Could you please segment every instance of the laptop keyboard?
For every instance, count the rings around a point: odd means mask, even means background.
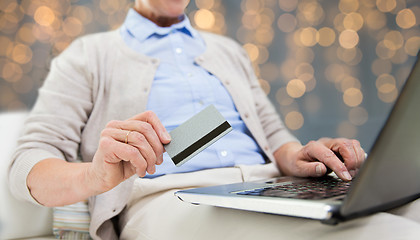
[[[276,197],[288,198],[307,199],[315,199],[319,200],[338,196],[346,194],[352,182],[346,182],[340,179],[334,178],[315,178],[307,181],[296,183],[287,183],[279,185],[272,185],[267,187],[236,192],[236,194],[243,195],[263,196]]]

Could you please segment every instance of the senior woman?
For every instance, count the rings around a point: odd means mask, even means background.
[[[236,43],[228,38],[195,30],[184,13],[189,0],[137,0],[119,30],[86,36],[76,40],[52,62],[51,69],[27,122],[10,170],[11,191],[19,198],[50,207],[70,204],[89,199],[89,210],[91,215],[90,234],[95,239],[218,239],[239,236],[243,239],[284,235],[296,237],[302,232],[296,229],[303,225],[312,231],[331,231],[312,222],[254,213],[192,206],[176,199],[172,194],[177,189],[226,183],[270,177],[280,174],[299,176],[324,176],[330,168],[341,178],[348,181],[354,177],[364,160],[365,153],[357,140],[323,138],[303,146],[287,130],[260,87],[244,50]],[[213,104],[231,124],[234,130],[181,167],[175,167],[164,151],[163,145],[172,141],[168,132],[210,104]],[[335,153],[342,155],[340,160]]]

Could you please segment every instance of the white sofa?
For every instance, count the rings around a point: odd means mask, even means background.
[[[21,131],[23,123],[27,115],[27,112],[14,112],[0,113],[0,200],[0,239],[54,239],[52,229],[52,209],[36,206],[30,203],[19,201],[12,196],[8,187],[7,173],[9,164],[11,160],[11,156],[16,145],[17,139]]]

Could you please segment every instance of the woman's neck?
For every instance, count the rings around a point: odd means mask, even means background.
[[[183,21],[184,17],[184,15],[182,15],[175,17],[164,16],[160,16],[154,12],[149,9],[145,8],[144,8],[141,6],[137,6],[133,8],[144,17],[155,23],[157,25],[161,27],[168,27],[172,25],[180,22]]]

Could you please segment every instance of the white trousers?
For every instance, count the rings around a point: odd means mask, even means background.
[[[262,179],[279,175],[276,167],[272,164],[253,166],[241,166],[229,168],[214,169],[182,174],[174,174],[152,179],[137,179],[134,185],[132,195],[125,210],[121,213],[120,218],[121,239],[125,240],[142,239],[165,240],[174,240],[178,239],[191,240],[239,239],[243,240],[268,239],[360,239],[420,239],[420,199],[388,212],[382,212],[342,223],[335,226],[324,225],[318,221],[260,213],[206,206],[198,206],[183,202],[174,196],[175,191],[182,189]]]

